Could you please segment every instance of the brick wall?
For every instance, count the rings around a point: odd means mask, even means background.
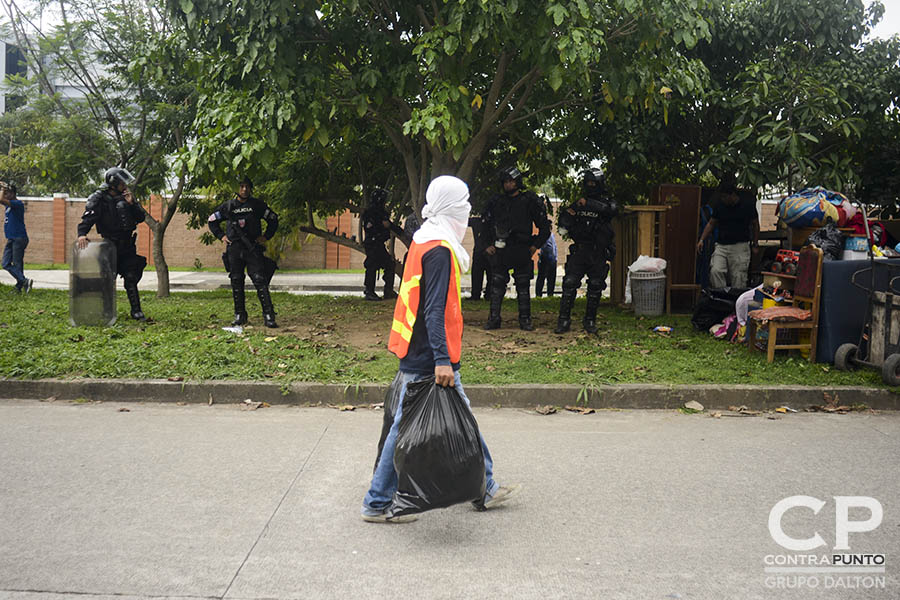
[[[77,233],[76,229],[83,213],[86,199],[81,198],[22,198],[26,205],[26,225],[30,240],[25,259],[30,263],[58,263],[69,262]],[[299,249],[287,247],[279,264],[283,269],[363,269],[364,254],[314,236],[299,234]],[[165,234],[164,252],[169,265],[175,267],[193,267],[197,259],[205,267],[220,267],[223,244],[218,241],[209,246],[200,242],[200,237],[207,229],[187,229],[188,216],[176,212]],[[348,237],[358,236],[359,219],[357,215],[347,212],[342,215],[326,218],[325,227],[330,231],[336,229]],[[148,226],[142,223],[138,228],[137,250],[152,264],[152,234]],[[761,229],[775,229],[774,204],[763,203],[761,210]],[[560,266],[564,264],[570,242],[564,241],[558,235],[554,217],[553,234],[556,238]],[[156,218],[160,217],[163,201],[153,197],[144,207]],[[471,252],[473,242],[471,229],[467,229],[463,244]],[[406,246],[397,240],[394,253],[400,260],[406,250]],[[90,236],[98,237],[94,229]],[[558,203],[553,209],[558,212]]]
[[[70,262],[79,223],[86,203],[85,198],[67,198],[64,194],[53,198],[21,197],[26,206],[25,220],[30,242],[26,252],[26,263],[66,263]],[[363,269],[364,254],[317,237],[300,233],[296,242],[286,241],[283,258],[278,263],[286,269],[319,268]],[[204,267],[221,267],[222,242],[205,245],[199,239],[207,229],[188,229],[188,215],[177,212],[165,232],[164,253],[170,267],[193,267],[198,259]],[[349,213],[328,219],[329,229],[337,227],[349,237],[358,234],[358,216]],[[149,264],[153,264],[152,247],[153,235],[148,226],[143,223],[138,226],[137,252],[147,258]],[[159,219],[162,209],[162,199],[154,197],[143,206],[153,217]],[[89,235],[93,238],[99,238],[94,228]],[[398,242],[398,252],[403,252],[406,248]]]

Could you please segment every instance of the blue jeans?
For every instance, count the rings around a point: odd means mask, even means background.
[[[371,512],[380,513],[390,505],[394,494],[398,486],[398,476],[394,468],[393,460],[402,410],[402,401],[408,384],[431,376],[413,373],[400,372],[401,381],[400,396],[401,400],[398,404],[391,429],[385,441],[379,461],[375,469],[370,487],[364,499],[363,506],[364,512]],[[486,496],[493,496],[499,487],[492,477],[492,459],[482,436],[481,443],[484,455],[486,478]],[[455,387],[469,406],[469,401],[462,387],[459,372],[455,371]]]
[[[24,253],[29,241],[28,237],[7,239],[2,258],[2,268],[8,271],[15,279],[17,283],[16,288],[18,289],[25,285],[27,280],[24,274]]]

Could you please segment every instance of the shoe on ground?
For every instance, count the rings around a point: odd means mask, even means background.
[[[383,292],[383,299],[396,299],[398,296],[398,294],[392,290],[387,290]]]
[[[370,301],[380,301],[383,299],[373,292],[369,292],[367,291],[364,295],[365,300]]]
[[[534,326],[532,320],[529,316],[525,318],[519,318],[519,326],[521,330],[528,331],[534,331]]]
[[[148,320],[147,319],[143,312],[139,310],[135,311],[133,310],[130,314],[131,318],[135,320],[144,322]]]
[[[27,279],[22,289],[23,292],[27,293],[31,291],[33,287],[34,282],[33,279]]]
[[[268,328],[278,328],[278,326],[275,319],[275,315],[272,313],[267,313],[263,315],[264,321],[264,325]]]
[[[396,516],[389,516],[386,511],[376,511],[368,508],[364,508],[361,514],[362,519],[367,522],[380,523],[407,523],[415,521],[418,519],[418,515],[413,514]]]
[[[492,496],[487,496],[480,502],[473,502],[474,507],[481,511],[489,510],[498,506],[518,494],[522,488],[522,484],[515,484],[510,486],[500,486]]]
[[[590,334],[594,334],[598,332],[598,328],[595,321],[591,320],[585,320],[583,323],[583,327],[584,331]]]
[[[483,328],[485,330],[490,330],[499,329],[501,326],[501,321],[498,317],[498,319],[489,319],[486,323]]]
[[[239,312],[234,314],[234,319],[231,324],[233,326],[238,326],[246,324],[248,321],[248,316],[246,312]]]
[[[561,334],[570,331],[571,325],[571,320],[562,320],[562,319],[558,321],[557,326],[554,331],[555,334]]]

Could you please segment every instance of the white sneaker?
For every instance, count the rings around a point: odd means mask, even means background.
[[[418,515],[413,514],[396,516],[390,516],[385,512],[376,512],[365,508],[361,514],[362,519],[367,522],[380,523],[407,523],[415,521],[418,519]]]
[[[515,484],[510,486],[500,486],[492,496],[486,496],[481,503],[473,503],[478,510],[488,510],[497,506],[505,502],[519,493],[522,488],[522,484]]]

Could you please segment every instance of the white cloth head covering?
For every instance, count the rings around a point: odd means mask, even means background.
[[[438,240],[447,241],[452,247],[461,271],[466,272],[469,266],[470,258],[468,253],[461,244],[465,234],[471,209],[467,184],[457,177],[451,176],[439,176],[430,183],[426,191],[426,202],[421,214],[426,220],[413,237],[413,241],[418,244]]]

